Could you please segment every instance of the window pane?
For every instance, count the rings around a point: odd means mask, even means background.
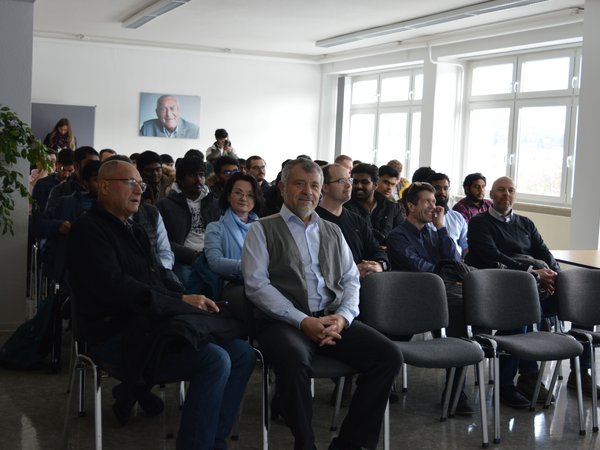
[[[413,95],[413,99],[416,100],[421,100],[423,95],[423,74],[419,74],[415,76],[414,80]]]
[[[376,78],[371,80],[365,80],[353,82],[352,87],[352,104],[376,103],[377,99],[377,82]]]
[[[543,60],[527,61],[522,64],[520,90],[522,92],[557,90],[569,89],[570,75],[570,57],[560,57],[562,58],[547,59]]]
[[[372,162],[373,156],[374,131],[375,115],[371,113],[369,114],[355,114],[351,116],[350,125],[349,148],[347,154],[354,159],[358,159],[364,162]]]
[[[412,180],[412,175],[419,166],[420,146],[421,113],[422,112],[416,112],[412,114],[411,135],[410,151],[408,161],[408,166],[404,170],[404,175],[408,180]]]
[[[508,142],[509,130],[510,108],[495,108],[491,109],[480,109],[472,110],[470,116],[467,159],[465,165],[465,175],[469,173],[480,172],[490,181],[506,175],[506,157],[508,153]]]
[[[528,107],[519,109],[517,174],[516,181],[519,193],[525,193],[557,197],[561,196],[561,178],[563,163],[565,125],[567,106],[551,106],[549,107]]]
[[[504,94],[508,94],[512,92],[513,74],[513,63],[502,64],[476,67],[473,71],[472,82],[472,87],[471,94],[474,96],[481,95]]]
[[[407,113],[385,113],[380,115],[379,123],[378,144],[377,158],[375,164],[379,166],[385,164],[392,159],[397,159],[403,162],[405,157],[407,138]]]
[[[381,91],[381,101],[384,102],[408,100],[409,96],[410,77],[408,76],[403,76],[382,78]]]

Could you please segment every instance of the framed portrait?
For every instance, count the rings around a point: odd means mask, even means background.
[[[145,93],[142,92],[140,96],[140,106],[139,135],[146,137],[178,138],[189,139],[197,139],[199,134],[200,106],[200,96],[181,95],[175,94]]]

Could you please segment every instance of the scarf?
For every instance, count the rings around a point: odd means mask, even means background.
[[[258,220],[257,216],[254,212],[250,212],[248,223],[244,223],[232,210],[231,208],[227,208],[223,217],[223,232],[222,236],[223,250],[224,257],[234,259],[240,259],[245,237],[252,222]]]

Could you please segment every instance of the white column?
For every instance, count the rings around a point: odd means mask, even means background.
[[[587,0],[585,4],[585,12],[583,42],[583,59],[577,139],[578,145],[575,163],[575,177],[571,222],[570,249],[598,249],[600,226],[600,203],[598,199],[598,182],[600,170],[600,127],[598,121],[598,116],[600,105],[600,89],[598,83],[600,79],[600,3],[596,0]]]

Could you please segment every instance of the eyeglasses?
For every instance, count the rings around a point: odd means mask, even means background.
[[[126,179],[128,178],[122,178],[118,179],[104,179],[107,181],[121,181],[126,182],[131,189],[135,189],[133,188],[138,187],[141,189],[142,193],[146,190],[147,186],[147,184],[146,183],[142,181],[138,181],[132,178]]]
[[[250,200],[254,200],[256,199],[256,195],[255,197],[254,193],[246,193],[240,190],[233,190],[231,193],[231,194],[239,199],[242,199],[247,198]]]
[[[225,170],[221,173],[228,176],[239,172],[238,168],[233,170]]]
[[[337,183],[343,185],[352,185],[354,180],[352,179],[354,178],[338,178],[338,179],[327,182],[326,184],[332,184]]]

